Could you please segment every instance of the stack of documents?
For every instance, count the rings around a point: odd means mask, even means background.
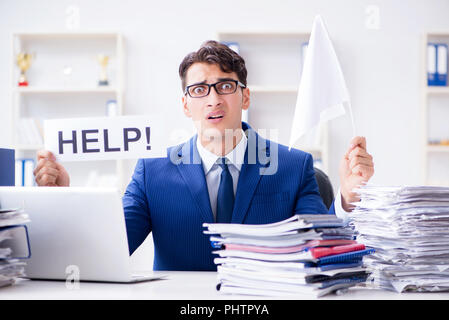
[[[218,277],[217,289],[223,293],[271,296],[309,296],[319,297],[338,290],[347,288],[366,281],[368,273],[363,264],[362,257],[374,251],[355,241],[353,229],[345,227],[342,220],[333,215],[327,214],[312,214],[310,215],[295,215],[288,219],[276,223],[259,225],[231,224],[203,224],[208,229],[204,232],[211,235],[210,239],[213,247],[221,250],[214,251],[218,256],[214,261],[217,265]]]
[[[24,276],[24,272],[25,262],[21,261],[20,258],[26,258],[30,255],[27,229],[24,223],[29,222],[28,215],[21,209],[0,209],[0,287],[6,286],[14,283],[17,277]]]
[[[375,248],[376,253],[365,260],[367,267],[373,272],[370,278],[374,286],[399,292],[414,291],[424,292],[431,291],[449,291],[449,188],[425,186],[381,186],[365,185],[355,191],[361,196],[361,201],[355,204],[356,208],[350,215],[351,223],[358,233],[358,239],[367,245]]]

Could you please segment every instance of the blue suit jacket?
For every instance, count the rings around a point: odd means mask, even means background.
[[[203,234],[203,223],[214,223],[204,172],[196,146],[196,135],[187,142],[168,149],[167,158],[140,159],[137,164],[131,181],[126,190],[123,201],[130,254],[143,242],[149,233],[153,232],[154,250],[154,270],[217,270],[213,262],[214,256],[208,235]],[[262,138],[245,123],[241,124],[248,138],[248,143],[244,163],[241,168],[236,193],[232,223],[260,224],[276,222],[297,214],[334,213],[333,204],[328,212],[320,196],[314,173],[312,155],[296,149],[290,150],[286,147]]]

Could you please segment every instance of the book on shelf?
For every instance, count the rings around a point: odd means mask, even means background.
[[[448,45],[443,43],[428,43],[427,48],[427,82],[428,86],[448,86]]]
[[[222,43],[226,45],[231,49],[238,54],[240,53],[240,44],[238,42],[232,41],[223,41]]]
[[[33,172],[35,167],[35,161],[36,160],[27,158],[21,159],[20,158],[15,160],[15,186],[33,186],[35,185],[34,176]]]
[[[310,43],[306,42],[303,42],[301,45],[301,66],[305,65],[304,64],[305,58],[307,52],[308,44]]]
[[[0,186],[13,186],[15,182],[15,172],[14,168],[15,150],[11,149],[6,149],[0,148]]]
[[[18,138],[18,143],[21,145],[32,146],[36,146],[43,145],[43,130],[40,122],[38,119],[30,118],[21,118],[18,122],[17,134]]]

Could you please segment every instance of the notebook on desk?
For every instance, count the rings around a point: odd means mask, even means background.
[[[28,278],[39,279],[65,280],[79,276],[79,281],[123,282],[125,283],[152,280],[165,277],[151,272],[139,276],[131,274],[131,269],[127,237],[121,196],[116,189],[60,187],[0,187],[0,207],[22,207],[28,215],[31,221],[28,225],[29,238],[31,251],[31,258],[26,260],[27,264],[25,271]]]

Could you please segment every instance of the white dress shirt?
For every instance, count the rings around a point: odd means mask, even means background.
[[[197,137],[197,149],[201,158],[206,180],[212,212],[214,217],[214,222],[216,219],[216,213],[217,197],[222,169],[218,164],[221,157],[211,152],[202,146],[202,145]],[[233,185],[234,197],[236,192],[239,175],[243,163],[247,145],[247,138],[242,129],[242,137],[239,142],[233,150],[224,156],[233,180]]]
[[[209,195],[210,203],[214,218],[214,222],[216,219],[216,213],[217,197],[222,169],[218,164],[221,157],[211,152],[202,146],[199,138],[197,138],[197,149],[201,158],[206,180]],[[247,145],[247,138],[242,129],[242,137],[234,149],[224,156],[233,180],[233,185],[234,197],[236,192],[239,175],[243,163]],[[347,217],[347,213],[342,207],[340,190],[339,188],[334,204],[336,216],[346,221]]]

